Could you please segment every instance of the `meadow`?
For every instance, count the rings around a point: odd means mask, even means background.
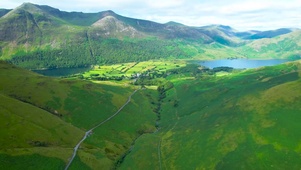
[[[132,98],[131,102],[113,119],[96,129],[81,145],[70,169],[208,169],[298,169],[300,165],[300,134],[299,130],[301,87],[301,62],[297,61],[270,67],[244,70],[237,70],[215,71],[203,68],[198,65],[180,61],[160,61],[138,62],[111,65],[107,66],[95,66],[93,70],[83,73],[84,79],[78,76],[67,78],[52,78],[39,75],[16,67],[4,62],[0,63],[1,72],[0,77],[3,81],[0,85],[1,134],[1,147],[0,154],[1,166],[5,169],[19,169],[20,167],[52,169],[63,169],[72,154],[73,148],[86,131],[116,112],[127,100],[128,96],[137,88],[141,88]],[[128,76],[141,73],[134,86],[130,80],[125,79],[121,81],[112,80],[102,81],[90,78],[95,74],[111,76]],[[152,81],[158,83],[151,86],[145,84]],[[15,160],[20,164],[12,164]],[[156,72],[156,76],[150,76]]]
[[[164,24],[122,16],[110,11],[96,13],[66,12],[47,6],[25,3],[12,10],[0,9],[0,169],[64,169],[72,155],[74,148],[88,130],[111,117],[127,102],[130,95],[138,89],[129,102],[116,116],[92,131],[79,148],[76,156],[69,169],[208,169],[301,169],[301,134],[300,130],[301,80],[301,31],[297,30],[258,32],[238,32],[229,26],[215,25],[200,27],[193,27],[171,22]],[[200,66],[192,60],[241,59],[278,59],[299,60],[293,62],[270,67],[242,70],[234,70],[228,67],[211,69]],[[88,68],[93,67],[90,71],[66,77],[47,77],[24,69]]]
[[[126,63],[109,65],[95,66],[89,71],[86,72],[82,74],[81,78],[89,80],[110,80],[135,79],[141,75],[148,75],[146,74],[158,75],[166,73],[168,71],[182,67],[186,66],[187,61],[175,60],[152,60],[148,61],[138,62]]]
[[[12,165],[14,159],[18,160],[24,157],[32,157],[43,160],[49,159],[51,161],[55,162],[52,167],[59,169],[65,165],[72,154],[73,148],[83,136],[85,131],[106,119],[117,111],[126,101],[128,97],[137,87],[133,86],[111,85],[92,83],[88,81],[45,77],[13,66],[4,62],[0,62],[1,74],[0,95],[1,101],[0,105],[1,115],[1,128],[0,133],[1,137],[1,159],[2,165],[11,169],[17,169],[21,166],[26,167],[26,160],[20,165]],[[93,132],[93,134],[81,147],[79,151],[79,156],[77,164],[84,165],[91,168],[100,167],[105,164],[107,168],[112,168],[124,153],[130,147],[133,140],[142,133],[155,131],[155,126],[156,114],[152,111],[154,106],[149,102],[156,100],[156,91],[152,90],[142,90],[133,96],[131,103],[116,117],[116,121],[111,121]],[[42,160],[41,163],[34,166],[44,167]],[[131,126],[127,126],[128,122],[132,122]]]
[[[156,134],[147,135],[137,141],[132,151],[126,158],[120,169],[136,169],[148,167],[147,169],[266,169],[300,169],[300,135],[298,122],[300,118],[300,82],[300,62],[296,62],[272,67],[267,67],[233,73],[222,76],[201,77],[189,79],[173,78],[174,89],[168,90],[162,104],[160,127],[160,131]]]

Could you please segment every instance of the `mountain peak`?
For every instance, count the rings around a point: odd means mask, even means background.
[[[43,11],[38,7],[40,6],[32,3],[26,2],[24,3],[15,9],[11,11],[16,11],[23,10],[27,11],[31,13],[43,13]]]
[[[117,14],[111,10],[106,10],[108,11],[103,11],[102,13],[103,17],[110,16],[116,16]]]
[[[7,13],[3,16],[5,18],[11,16],[12,16],[12,14],[16,13],[20,13],[22,11],[39,11],[39,10],[34,4],[30,3],[23,3],[23,4],[14,9]]]
[[[209,27],[214,28],[222,29],[228,31],[235,31],[233,28],[227,25],[213,24],[214,25],[203,26],[206,28],[211,28]]]
[[[19,6],[30,5],[36,5],[30,2],[25,2],[23,3]]]
[[[165,23],[166,25],[177,26],[184,26],[186,25],[176,22],[172,21],[168,21],[170,22]]]
[[[133,37],[140,37],[144,35],[138,31],[133,27],[116,18],[117,17],[110,15],[106,15],[108,16],[105,16],[96,22],[92,25],[95,29],[94,30],[95,35],[103,35],[104,37],[113,36],[111,37],[121,38],[126,36]]]
[[[18,7],[16,8],[20,9],[24,9],[29,10],[33,8],[36,8],[38,6],[34,4],[29,2],[26,2],[22,4]]]
[[[232,30],[233,28],[227,25],[218,25],[218,27],[228,30]]]
[[[104,14],[105,16],[93,24],[92,26],[96,26],[101,27],[108,25],[108,23],[114,23],[114,24],[118,22],[120,22],[113,16]]]

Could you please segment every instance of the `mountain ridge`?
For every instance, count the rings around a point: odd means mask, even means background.
[[[41,6],[26,3],[13,10],[4,10],[0,22],[0,142],[0,169],[64,169],[72,156],[74,146],[79,150],[69,169],[276,169],[300,169],[301,155],[301,113],[301,30],[278,30],[262,32],[256,31],[240,32],[229,26],[221,25],[212,25],[201,27],[191,27],[173,22],[162,24],[150,21],[124,17],[111,11],[107,11],[91,14],[76,12],[64,12],[48,6]],[[199,65],[199,60],[222,59],[232,59],[238,58],[255,59],[271,58],[298,59],[300,60],[278,65],[242,70],[225,67],[210,69]],[[40,68],[81,67],[90,66],[91,70],[87,72],[59,78],[43,76],[25,69]],[[80,140],[85,135],[85,141]]]
[[[177,25],[191,27],[204,27],[217,26],[222,27],[225,29],[233,29],[231,26],[227,25],[222,25],[216,24],[212,25],[196,26],[188,26],[184,24],[180,23],[176,21],[171,21],[164,23],[160,23],[144,19],[139,19],[130,17],[126,17],[118,14],[116,13],[112,10],[108,10],[97,12],[89,12],[89,13],[77,11],[73,11],[69,12],[65,11],[61,11],[60,9],[46,5],[40,5],[28,2],[26,2],[24,3],[14,9],[21,8],[27,8],[35,7],[46,11],[50,14],[55,15],[53,16],[65,17],[62,15],[75,14],[82,14],[82,16],[87,15],[99,15],[99,17],[104,17],[108,15],[110,15],[119,18],[123,17],[123,18],[139,20],[140,21],[147,21],[162,25],[167,25],[165,24],[173,25]],[[261,30],[263,31],[255,30],[237,31],[238,32],[250,32],[254,31],[258,33],[260,32],[271,31],[276,31],[280,29],[285,29],[290,30],[299,29],[297,28],[277,28],[274,30]],[[1,13],[6,13],[10,11],[12,11],[12,9],[0,9],[0,16],[1,18]]]
[[[100,18],[97,19],[100,19],[104,17],[109,15],[133,24],[134,24],[134,22],[130,20],[140,21],[135,23],[138,25],[144,25],[140,23],[147,22],[149,22],[154,25],[159,27],[165,25],[182,26],[194,28],[203,28],[207,27],[216,26],[225,29],[234,29],[229,26],[225,25],[217,25],[197,26],[199,27],[193,26],[188,26],[174,21],[170,21],[166,23],[159,23],[143,19],[138,19],[129,17],[125,17],[117,14],[113,11],[112,10],[108,10],[104,11],[91,13],[77,12],[76,11],[70,12],[62,11],[56,8],[46,5],[39,5],[27,2],[12,10],[8,9],[1,9],[0,14],[2,13],[2,16],[4,16],[3,14],[7,13],[16,9],[22,9],[29,10],[33,12],[35,10],[33,10],[34,8],[37,12],[37,9],[47,13],[54,16],[66,19],[68,15],[80,15],[78,16],[86,19],[89,15],[90,18],[92,15],[96,15]],[[276,31],[284,29],[286,29],[286,31],[294,29],[284,28],[279,28],[271,31]],[[264,31],[253,30],[253,32],[256,31],[257,33],[262,32],[266,32]],[[251,30],[247,31],[244,32],[251,32]],[[90,25],[94,24],[92,22]],[[235,31],[238,32],[242,32],[240,31]],[[266,30],[269,31],[271,30]]]
[[[20,6],[12,10],[3,10],[0,20],[0,59],[7,60],[22,67],[34,69],[45,68],[72,67],[78,67],[108,63],[139,61],[143,61],[151,59],[168,58],[195,59],[210,59],[234,57],[239,58],[248,58],[253,57],[253,53],[247,56],[235,48],[246,49],[248,44],[263,39],[273,42],[275,38],[290,34],[297,31],[292,29],[281,29],[266,32],[256,31],[240,32],[228,26],[222,25],[214,25],[198,27],[192,27],[173,22],[163,23],[158,23],[151,21],[121,16],[110,10],[96,13],[67,12],[45,5],[37,5],[30,3],[25,3]],[[277,51],[282,49],[275,49],[276,53],[271,58],[281,58],[288,57]],[[292,55],[297,55],[301,46],[295,46]],[[233,56],[227,56],[228,53]]]

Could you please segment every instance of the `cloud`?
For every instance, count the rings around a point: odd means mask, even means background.
[[[45,2],[44,0],[26,0],[36,4],[48,5],[59,9],[65,11],[97,12],[110,9],[121,15],[134,18],[146,19],[162,23],[165,23],[169,21],[174,21],[193,26],[199,26],[217,24],[229,25],[239,30],[259,29],[257,30],[276,29],[282,27],[301,27],[300,23],[301,19],[301,5],[300,0],[290,0],[289,2],[286,0],[243,0],[191,0],[187,1],[183,0],[103,0],[75,0],[71,1],[63,0],[53,0]],[[21,0],[10,0],[8,1],[0,1],[0,7],[5,8],[14,8],[24,2]]]
[[[147,7],[155,9],[170,8],[179,7],[185,4],[185,1],[183,0],[146,0],[146,6],[149,6]]]

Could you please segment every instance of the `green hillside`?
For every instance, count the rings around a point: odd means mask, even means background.
[[[25,3],[12,10],[0,9],[0,169],[65,169],[74,152],[74,147],[78,149],[69,169],[106,169],[247,169],[301,169],[301,126],[299,122],[301,118],[301,30],[283,29],[265,31],[252,31],[240,32],[228,26],[216,25],[193,27],[174,22],[163,24],[150,21],[125,17],[108,10],[96,13],[66,12],[48,6]],[[227,67],[210,69],[199,65],[199,60],[227,59],[225,58],[272,59],[287,59],[296,61],[274,66],[239,70]],[[60,78],[48,77],[29,71],[34,69],[79,68],[92,68],[88,71]]]
[[[298,169],[300,160],[300,141],[299,126],[301,65],[300,61],[270,67],[221,73],[205,72],[199,69],[197,65],[184,65],[182,60],[180,67],[164,66],[174,70],[165,79],[157,78],[159,83],[158,89],[150,87],[138,91],[116,117],[92,131],[94,132],[81,145],[77,155],[71,165],[70,169],[139,169],[143,168],[152,169],[254,169]],[[20,169],[20,167],[53,169],[63,169],[72,154],[73,148],[83,136],[84,132],[111,116],[126,102],[127,98],[137,87],[119,82],[93,82],[74,79],[51,78],[42,76],[16,67],[1,61],[0,107],[1,113],[1,141],[0,160],[2,169]],[[159,67],[161,62],[150,62],[151,66],[156,63]],[[144,83],[143,79],[137,83]]]
[[[292,63],[229,74],[221,77],[212,77],[204,76],[185,78],[179,75],[170,79],[174,84],[174,88],[168,90],[162,105],[160,125],[161,129],[158,133],[144,136],[137,140],[132,152],[127,156],[120,169],[141,169],[147,167],[147,169],[300,169],[300,133],[299,128],[301,87],[301,65],[300,61]]]
[[[1,94],[0,99],[1,97],[0,111],[1,115],[1,124],[0,122],[1,129],[0,133],[1,137],[1,146],[0,155],[1,169],[18,169],[22,167],[30,167],[26,169],[33,169],[43,167],[49,169],[54,169],[59,167],[62,169],[65,165],[65,161],[72,153],[69,148],[75,145],[84,133],[82,130],[63,121],[59,118],[50,114],[50,113],[26,103],[17,100],[3,95]]]
[[[296,59],[300,59],[301,50],[300,45],[301,35],[301,31],[299,30],[293,32],[270,39],[266,39],[268,38],[258,40],[251,42],[246,45],[237,49],[243,55],[248,58],[258,58],[256,59],[265,58],[279,58]]]
[[[105,11],[97,13],[65,12],[55,8],[47,6],[25,3],[20,6],[12,10],[0,10],[0,59],[5,60],[24,68],[31,69],[83,67],[87,66],[96,65],[120,63],[138,61],[146,61],[152,59],[199,59],[204,60],[208,59],[229,58],[296,58],[295,56],[300,54],[300,48],[299,43],[300,31],[293,31],[286,29],[262,32],[258,31],[254,32],[239,32],[228,26],[218,25],[199,27],[191,27],[180,24],[172,24],[172,22],[162,24],[150,21],[125,17],[117,14],[112,11]],[[253,46],[263,41],[269,45],[263,48],[258,49],[258,45]],[[294,37],[288,40],[281,37]],[[245,38],[254,36],[258,38]]]
[[[19,169],[18,167],[25,167],[30,164],[29,169],[34,169],[38,167],[45,167],[50,164],[49,169],[63,169],[72,154],[73,148],[80,140],[84,136],[84,132],[100,123],[115,113],[126,101],[128,96],[133,92],[135,87],[120,85],[104,85],[79,80],[57,79],[45,77],[13,66],[4,62],[0,62],[0,76],[1,80],[0,87],[0,94],[1,102],[0,106],[1,120],[1,145],[0,156],[1,166],[5,169]],[[139,135],[155,131],[155,122],[157,118],[156,114],[152,111],[155,107],[150,103],[156,101],[156,95],[155,91],[149,90],[140,90],[133,96],[131,101],[120,113],[116,118],[93,131],[93,135],[82,145],[79,151],[79,158],[75,164],[79,163],[91,168],[100,167],[112,168]],[[29,160],[36,158],[37,162],[28,163],[22,160]],[[15,161],[22,163],[22,165],[12,163]],[[53,163],[44,164],[47,160]]]

